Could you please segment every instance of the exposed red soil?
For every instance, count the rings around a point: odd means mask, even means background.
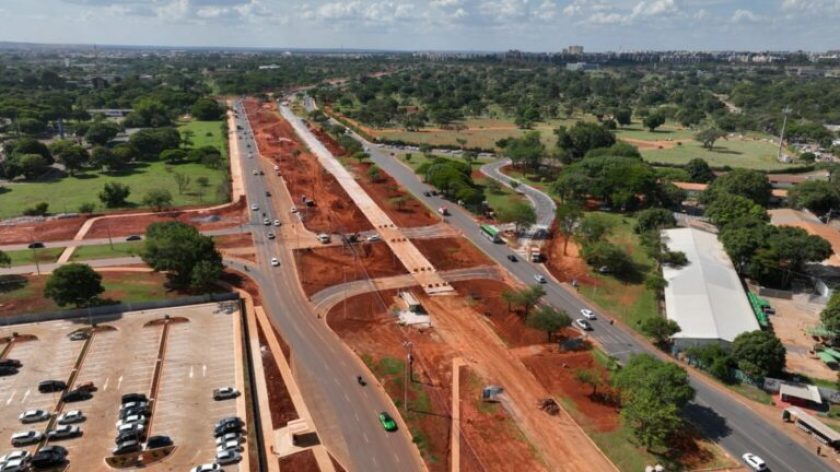
[[[310,131],[322,142],[333,155],[339,157],[347,155],[347,151],[334,139],[327,133],[318,127],[309,126]]]
[[[251,233],[243,233],[239,234],[215,236],[213,238],[216,248],[220,250],[225,249],[249,247],[253,247],[253,239]]]
[[[41,222],[23,223],[12,225],[4,225],[0,226],[0,244],[17,244],[28,243],[34,241],[57,241],[73,239],[78,230],[87,218],[84,216],[70,218],[56,219]]]
[[[320,470],[316,459],[312,450],[308,449],[297,453],[283,457],[279,459],[280,471],[308,472],[319,472]]]
[[[483,252],[482,252],[470,242],[464,238],[458,237],[449,237],[445,238],[421,239],[413,239],[412,242],[418,249],[432,264],[438,271],[475,267],[485,265],[492,265],[492,263]]]
[[[288,422],[299,418],[281,374],[268,345],[265,334],[260,326],[257,327],[262,356],[261,361],[263,365],[269,400],[270,410],[273,428],[278,429],[284,427]]]
[[[299,202],[304,196],[315,201],[315,206],[308,209],[303,215],[306,228],[314,232],[358,232],[373,229],[369,222],[332,175],[326,172],[314,156],[299,144],[298,139],[291,125],[276,113],[276,105],[272,102],[262,105],[255,100],[245,100],[245,107],[258,144],[261,156],[278,165],[288,190],[294,201]]]
[[[157,222],[178,221],[195,226],[202,231],[214,230],[233,227],[248,221],[247,209],[245,199],[243,198],[236,203],[217,209],[206,211],[185,211],[181,210],[141,215],[129,213],[112,216],[98,220],[91,227],[84,238],[89,239],[104,238],[109,236],[109,232],[112,237],[128,236],[134,234],[143,234],[149,224]]]
[[[290,348],[283,337],[280,334],[274,326],[272,326],[272,330],[276,339],[281,348],[281,350],[287,362],[291,362],[291,353]]]
[[[346,472],[346,469],[331,455],[330,454],[330,459],[336,471],[337,472]]]
[[[399,260],[384,242],[355,244],[349,247],[335,246],[295,250],[294,254],[300,278],[305,293],[310,296],[327,287],[357,280],[407,274],[407,271]]]
[[[439,217],[426,206],[416,199],[401,186],[386,172],[380,168],[380,177],[376,182],[372,182],[367,172],[374,164],[367,162],[359,163],[354,161],[351,167],[357,177],[357,181],[361,186],[379,205],[388,215],[398,227],[417,227],[431,225],[441,222]]]
[[[481,389],[485,384],[480,377],[474,374],[467,367],[462,367],[460,375],[461,421],[462,428],[461,441],[461,471],[480,471],[485,470],[517,472],[522,471],[546,471],[544,465],[540,463],[530,449],[529,444],[521,439],[521,433],[506,410],[499,404],[482,404],[480,398]],[[480,451],[480,456],[476,456],[476,451]]]
[[[581,415],[587,418],[587,422],[597,431],[604,432],[615,430],[620,424],[619,410],[616,404],[608,398],[616,393],[605,385],[599,388],[597,394],[593,396],[592,387],[578,381],[575,377],[575,371],[582,369],[591,369],[599,373],[602,379],[607,379],[607,371],[593,359],[592,351],[561,352],[557,346],[547,347],[537,354],[523,357],[522,361],[534,375],[550,392],[573,401]]]
[[[491,323],[494,330],[505,342],[509,347],[519,347],[545,343],[548,337],[545,333],[526,326],[522,314],[514,307],[514,311],[509,311],[507,303],[501,297],[502,292],[512,288],[501,281],[481,279],[467,281],[453,282],[452,286],[471,303],[473,308],[480,313],[484,314]]]
[[[546,266],[553,276],[561,282],[570,282],[575,279],[579,283],[590,285],[598,285],[597,280],[589,276],[586,262],[579,255],[579,246],[574,242],[569,240],[566,250],[566,256],[563,252],[563,248],[565,241],[564,236],[557,231],[554,231],[554,237],[548,241],[545,246]]]

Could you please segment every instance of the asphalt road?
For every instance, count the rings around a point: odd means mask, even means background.
[[[286,225],[293,216],[273,201],[281,193],[274,188],[280,184],[273,175],[274,171],[259,158],[248,158],[248,143],[252,150],[256,148],[243,108],[236,106],[239,116],[236,123],[246,131],[239,136],[242,153],[243,175],[248,204],[258,203],[260,210],[251,216],[258,265],[258,269],[248,271],[259,285],[265,309],[293,352],[293,368],[303,394],[320,434],[322,442],[339,456],[348,458],[344,464],[350,471],[374,471],[421,470],[425,468],[408,432],[402,429],[396,433],[386,433],[378,421],[378,412],[388,411],[395,417],[399,416],[387,394],[371,378],[366,388],[357,384],[356,376],[367,371],[357,357],[323,321],[317,318],[297,282],[291,252],[277,241],[267,240],[266,231],[260,229],[263,210],[270,219],[278,218]],[[272,257],[278,257],[280,267],[272,267],[269,262]],[[253,170],[264,170],[264,176],[253,176]],[[275,197],[266,197],[265,192],[270,189]]]
[[[100,245],[105,245],[112,241],[114,244],[127,242],[126,236],[115,236],[111,238],[99,238],[76,240],[64,240],[43,242],[45,248],[66,247],[74,247]],[[247,232],[238,226],[221,229],[202,231],[202,234],[210,236],[216,236],[237,234]],[[29,242],[20,244],[14,244],[0,245],[0,250],[5,251],[12,251],[28,249]]]
[[[516,190],[530,200],[535,210],[538,225],[544,225],[550,227],[554,220],[556,212],[556,206],[554,200],[544,193],[524,183],[520,182]],[[506,186],[513,188],[510,183],[515,180],[502,173],[500,169],[505,166],[511,164],[510,159],[501,159],[481,166],[481,172]]]
[[[751,452],[763,458],[772,471],[811,472],[837,470],[815,455],[815,450],[807,449],[794,442],[784,433],[751,411],[749,407],[712,386],[698,375],[689,371],[691,382],[696,391],[696,400],[688,410],[689,418],[701,427],[706,436],[716,441],[735,458],[739,459],[744,452]],[[529,285],[536,283],[535,274],[541,274],[549,280],[544,284],[547,294],[544,300],[557,308],[564,309],[574,318],[582,308],[593,308],[582,302],[565,287],[557,283],[542,267],[520,259],[515,263],[507,259],[507,255],[516,255],[513,250],[502,244],[495,244],[479,233],[477,224],[466,210],[447,202],[448,207],[452,214],[447,219],[449,223],[462,231],[464,235],[522,282]],[[426,197],[422,193],[432,188],[422,183],[414,172],[371,143],[357,136],[370,149],[371,161],[387,172],[416,197],[432,208],[437,208],[444,202],[437,196]],[[595,330],[589,332],[604,348],[606,352],[625,362],[632,353],[652,352],[655,348],[639,341],[617,325],[610,325],[604,318],[591,322]]]

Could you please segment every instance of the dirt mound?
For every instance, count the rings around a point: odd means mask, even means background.
[[[439,271],[474,267],[493,264],[485,254],[464,238],[458,237],[451,237],[447,238],[421,239],[413,239],[412,242],[417,248],[432,264]]]
[[[512,288],[502,282],[491,280],[470,280],[472,281],[455,282],[451,284],[460,294],[464,296],[476,311],[483,314],[491,323],[495,331],[505,342],[508,346],[519,347],[545,343],[547,339],[546,333],[530,328],[525,325],[523,316],[517,312],[508,310],[508,306],[501,296],[502,292]]]
[[[561,392],[562,396],[574,403],[578,412],[587,418],[598,431],[604,432],[616,430],[620,422],[618,406],[611,399],[616,393],[607,386],[600,387],[593,395],[593,388],[589,385],[583,384],[575,378],[576,371],[584,369],[591,370],[599,373],[605,385],[607,374],[606,370],[595,361],[591,351],[561,352],[555,347],[549,347],[536,354],[523,357],[522,361],[549,392]]]
[[[588,267],[585,261],[579,257],[579,248],[575,242],[569,240],[566,250],[566,255],[564,255],[564,245],[566,241],[563,235],[554,230],[554,238],[548,241],[545,246],[546,266],[553,276],[561,282],[570,282],[575,279],[579,283],[584,283],[590,285],[597,285],[598,281],[588,275]]]
[[[372,226],[333,176],[324,170],[315,156],[298,142],[298,138],[290,124],[277,114],[273,102],[263,105],[254,100],[245,100],[245,107],[258,144],[261,156],[268,159],[278,166],[291,196],[295,202],[300,202],[304,196],[314,201],[315,205],[302,214],[305,227],[314,232],[342,232],[346,233],[372,230]]]
[[[50,219],[43,221],[20,223],[0,226],[0,244],[17,244],[28,243],[34,241],[55,241],[68,240],[72,239],[86,220],[86,216],[78,216],[78,217],[55,219]]]
[[[335,246],[295,250],[294,253],[300,279],[305,292],[309,296],[327,287],[366,278],[377,278],[404,274],[408,274],[407,270],[386,244],[382,242],[357,244],[349,247]]]

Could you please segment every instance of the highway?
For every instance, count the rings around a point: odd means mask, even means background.
[[[252,213],[250,224],[253,229],[258,268],[248,272],[259,286],[264,307],[291,350],[293,370],[324,445],[351,471],[400,471],[426,470],[418,451],[411,441],[410,433],[402,426],[397,433],[386,433],[378,421],[378,412],[387,410],[396,418],[400,417],[387,394],[371,378],[365,388],[357,383],[356,376],[368,372],[358,358],[324,322],[316,316],[310,303],[305,297],[298,282],[291,251],[278,242],[267,239],[265,231],[260,229],[263,210],[270,219],[278,218],[287,225],[294,216],[287,211],[291,204],[279,205],[281,192],[276,190],[281,183],[268,163],[258,157],[248,158],[247,149],[257,149],[243,106],[236,102],[237,124],[245,131],[238,134],[238,146],[241,150],[244,182],[249,206],[255,202],[261,209]],[[279,259],[280,267],[272,267],[269,262],[273,256]],[[253,175],[253,170],[263,170],[265,175]],[[272,190],[273,197],[266,197],[266,190]]]
[[[751,452],[762,457],[773,471],[814,472],[835,470],[826,462],[816,456],[814,450],[806,449],[791,439],[775,425],[770,424],[744,404],[710,384],[708,380],[689,370],[691,384],[696,390],[696,399],[686,411],[690,420],[702,428],[704,434],[718,443],[738,461],[743,453]],[[479,233],[477,224],[466,210],[447,202],[452,215],[447,218],[449,224],[460,230],[470,240],[520,281],[528,285],[536,283],[535,274],[541,274],[549,280],[544,284],[547,294],[544,300],[554,306],[566,310],[573,318],[584,308],[595,309],[570,292],[568,286],[558,284],[543,267],[523,260],[513,262],[507,259],[507,255],[516,255],[513,250],[502,244],[495,244]],[[387,172],[416,197],[431,208],[437,208],[445,202],[438,196],[424,196],[425,191],[432,190],[429,186],[421,182],[415,173],[376,145],[353,133],[355,137],[368,147],[373,162]],[[654,352],[654,347],[637,339],[617,324],[612,326],[602,317],[592,322],[594,329],[589,334],[600,343],[606,352],[625,362],[633,353]]]

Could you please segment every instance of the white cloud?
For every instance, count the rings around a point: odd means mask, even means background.
[[[649,1],[641,0],[634,8],[632,14],[633,17],[642,16],[655,16],[667,13],[672,13],[678,11],[674,0],[657,0]]]
[[[743,9],[737,9],[733,14],[731,20],[734,23],[754,23],[762,21],[763,17],[749,10]]]

